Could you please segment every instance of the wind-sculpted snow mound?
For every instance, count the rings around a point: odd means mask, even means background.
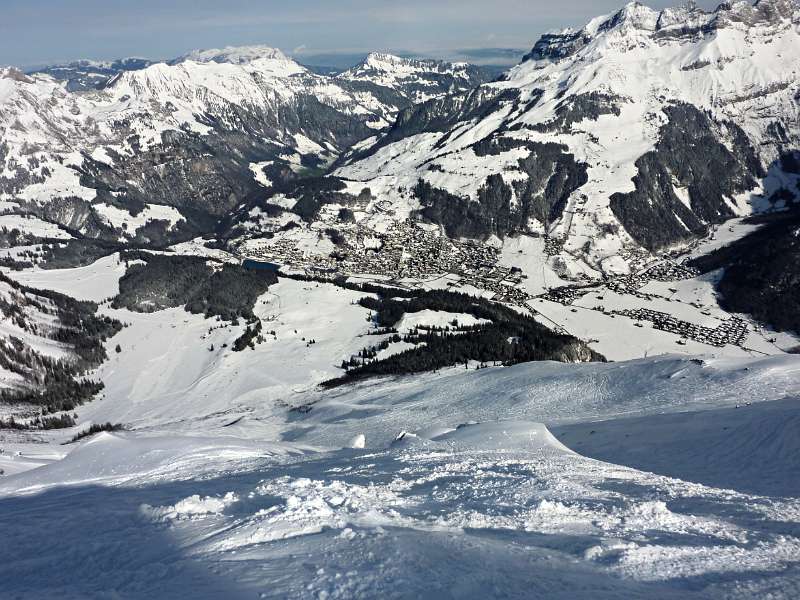
[[[532,452],[562,452],[571,453],[573,452],[555,438],[544,424],[520,421],[491,423],[473,423],[460,425],[454,429],[439,434],[429,439],[435,442],[458,448],[471,448],[483,450],[522,450]]]
[[[554,427],[555,433],[561,441],[587,456],[719,487],[731,488],[750,493],[790,496],[800,496],[800,438],[797,434],[800,423],[800,395],[770,402],[752,402],[753,396],[743,394],[741,403],[730,407],[704,411],[652,415]]]
[[[180,519],[204,517],[204,516],[221,514],[226,507],[238,501],[238,497],[231,491],[221,497],[214,497],[210,496],[202,497],[197,494],[188,497],[172,505],[154,507],[147,504],[141,505],[140,510],[142,517],[153,522],[166,522]]]
[[[80,486],[95,485],[134,485],[148,482],[171,481],[224,472],[228,469],[238,470],[252,461],[267,460],[277,457],[303,454],[310,448],[300,445],[252,441],[225,437],[146,436],[126,433],[100,433],[82,442],[76,443],[76,447],[62,460],[32,471],[0,480],[0,495],[9,491],[31,493],[60,485]]]

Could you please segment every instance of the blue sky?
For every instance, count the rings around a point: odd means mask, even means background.
[[[624,0],[573,0],[562,2],[545,0],[263,0],[2,0],[0,11],[0,63],[26,67],[81,58],[104,59],[131,56],[168,59],[192,49],[259,43],[268,44],[300,57],[326,53],[354,53],[379,50],[444,56],[462,48],[529,48],[543,31],[566,26],[580,26],[593,16],[614,11],[624,4]],[[683,0],[648,2],[655,8],[676,4]],[[717,3],[702,0],[697,4],[710,9]]]

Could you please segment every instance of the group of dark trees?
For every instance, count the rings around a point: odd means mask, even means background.
[[[320,177],[306,178],[290,182],[282,189],[277,189],[288,197],[298,199],[291,211],[308,221],[315,219],[321,207],[326,204],[336,204],[349,205],[355,203],[356,197],[346,192],[346,185],[344,181],[335,177]]]
[[[99,381],[80,378],[82,374],[73,365],[60,361],[53,361],[40,355],[38,360],[31,361],[35,367],[44,369],[42,380],[35,382],[30,386],[20,389],[6,389],[0,390],[0,403],[9,404],[31,404],[41,406],[44,414],[73,410],[78,406],[92,399],[104,388],[104,384]]]
[[[761,228],[727,246],[693,260],[690,264],[704,272],[725,268],[717,287],[721,295],[720,305],[731,312],[747,313],[779,330],[800,332],[800,228],[800,209],[786,212],[751,217],[750,222],[763,224]]]
[[[93,424],[87,429],[76,434],[68,443],[73,443],[87,437],[104,431],[111,432],[123,430],[125,428],[120,424],[113,424],[109,422],[101,424]]]
[[[87,264],[113,251],[117,244],[94,240],[74,239],[66,241],[61,239],[42,237],[14,228],[9,229],[4,226],[0,229],[0,248],[17,248],[21,246],[31,247],[18,251],[15,256],[6,256],[0,257],[0,266],[15,270],[27,269],[37,265],[43,268],[63,268]],[[22,213],[21,218],[30,216]]]
[[[0,274],[0,280],[11,287],[14,292],[13,302],[1,301],[0,312],[22,329],[34,335],[45,337],[64,344],[70,351],[69,358],[57,359],[40,353],[17,337],[0,340],[0,367],[19,375],[24,384],[0,391],[0,404],[29,404],[40,406],[43,414],[72,410],[98,393],[103,387],[103,383],[84,378],[87,371],[101,364],[107,357],[103,342],[123,328],[121,323],[107,316],[97,315],[97,304],[77,300],[53,291],[35,290],[19,284]],[[29,316],[33,312],[54,315],[56,324],[44,326]]]
[[[0,429],[24,430],[28,431],[33,430],[42,430],[63,429],[71,427],[75,425],[75,418],[66,412],[65,414],[51,416],[39,415],[30,420],[18,420],[13,417],[6,420],[0,418]]]
[[[468,314],[491,322],[480,326],[449,329],[444,328],[419,329],[401,339],[419,346],[380,360],[375,359],[380,347],[365,349],[359,358],[343,364],[350,369],[341,377],[325,382],[323,386],[332,387],[378,375],[398,375],[422,372],[477,361],[484,363],[494,362],[509,365],[530,361],[551,360],[573,362],[605,359],[579,340],[571,336],[552,332],[529,316],[502,305],[468,295],[440,290],[416,291],[414,296],[402,301],[388,295],[361,298],[360,304],[373,311],[376,323],[383,327],[394,327],[404,314],[428,310]],[[396,333],[391,339],[399,340]]]
[[[232,349],[236,352],[240,352],[249,347],[254,347],[255,342],[261,334],[262,330],[262,324],[260,320],[256,320],[252,325],[248,325],[240,337],[235,340]]]
[[[43,247],[43,251],[39,266],[45,269],[58,269],[78,267],[88,265],[123,248],[121,243],[96,239],[77,238],[63,242],[54,242]]]
[[[279,276],[290,279],[307,282],[327,283],[335,285],[342,288],[361,292],[396,297],[415,297],[419,292],[415,290],[371,283],[367,282],[350,281],[347,276],[341,275],[332,278],[334,279],[300,273],[285,273],[281,272]]]
[[[365,348],[359,351],[358,355],[352,357],[348,360],[342,362],[341,368],[345,370],[365,365],[370,361],[374,361],[380,351],[388,349],[391,344],[400,342],[405,339],[407,341],[411,339],[411,336],[402,337],[395,331],[392,335],[373,346]]]
[[[239,265],[225,264],[211,266],[205,258],[190,256],[160,255],[136,251],[123,253],[123,259],[143,261],[129,266],[125,274],[120,280],[120,294],[113,300],[112,307],[147,312],[173,307],[184,306],[187,311],[209,317],[217,316],[224,320],[233,321],[242,318],[249,320],[254,319],[253,308],[258,297],[277,281],[277,277],[273,271],[247,269]]]

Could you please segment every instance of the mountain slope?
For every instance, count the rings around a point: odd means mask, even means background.
[[[780,400],[781,394],[798,394],[797,356],[756,361],[711,361],[704,364],[672,357],[611,365],[564,366],[546,363],[468,372],[457,370],[416,381],[394,381],[328,394],[306,411],[273,410],[258,396],[209,422],[147,419],[142,430],[96,436],[67,448],[71,454],[41,468],[0,479],[0,521],[11,543],[0,548],[0,569],[12,593],[28,597],[58,592],[73,597],[98,595],[112,589],[123,596],[192,594],[197,597],[386,597],[390,598],[527,596],[585,598],[792,598],[798,579],[796,471],[796,397]],[[642,454],[640,445],[663,439],[683,441],[672,460],[659,460],[664,453]],[[751,390],[767,390],[760,402],[734,409]],[[766,489],[758,489],[762,476],[749,466],[761,463],[769,469]],[[534,420],[537,414],[569,424],[551,429]],[[64,532],[47,545],[40,541],[56,525]],[[634,410],[638,418],[591,423]],[[142,415],[148,406],[126,401],[128,411]],[[758,444],[761,428],[770,433],[772,442]],[[15,466],[16,458],[0,456],[0,466]],[[86,408],[122,403],[111,397]],[[632,469],[631,462],[659,468],[655,471]],[[164,397],[155,397],[148,404],[164,409]],[[589,458],[610,453],[615,463]],[[97,560],[107,567],[92,576]],[[713,413],[677,411],[713,408]]]
[[[28,72],[32,74],[44,74],[64,83],[67,91],[85,91],[104,87],[110,79],[125,71],[139,70],[151,65],[153,61],[141,58],[135,58],[131,57],[112,61],[99,61],[83,60],[62,64],[49,66]]]
[[[627,270],[632,255],[687,242],[705,233],[710,224],[767,207],[797,193],[796,175],[783,169],[781,159],[800,145],[797,79],[800,9],[794,0],[760,0],[753,5],[743,2],[724,4],[709,14],[693,5],[659,12],[633,2],[614,15],[594,19],[586,27],[543,36],[523,63],[512,69],[502,81],[483,85],[478,91],[431,100],[403,112],[385,138],[337,171],[337,175],[386,192],[387,199],[399,207],[423,208],[423,215],[448,229],[447,204],[464,205],[454,210],[475,224],[454,233],[479,238],[527,233],[546,234],[561,241],[568,261],[570,256],[599,271]],[[388,190],[420,190],[419,179],[440,192],[441,199],[417,192],[410,204]]]
[[[97,305],[90,302],[81,302],[55,292],[32,289],[21,285],[4,275],[0,276],[0,415],[26,416],[71,410],[90,399],[102,389],[102,383],[83,378],[89,370],[100,365],[107,357],[103,343],[121,329],[121,323],[106,316],[97,315]],[[71,418],[66,416],[67,426],[72,425]],[[16,424],[20,426],[26,422],[22,420]]]
[[[767,323],[779,330],[800,332],[800,267],[796,258],[800,253],[800,215],[795,210],[750,220],[760,228],[728,245],[695,259],[692,264],[705,272],[723,269],[717,288],[722,295],[721,304],[729,310],[751,314],[761,322]]]
[[[371,81],[367,75],[353,81],[316,75],[274,49],[262,46],[193,52],[172,62],[121,70],[97,90],[77,92],[47,74],[25,75],[12,69],[0,73],[0,199],[92,238],[158,245],[212,230],[217,219],[253,195],[263,194],[265,188],[326,166],[347,148],[387,126],[399,109],[410,103],[404,92]],[[463,86],[471,86],[477,73],[464,69]],[[442,64],[425,65],[425,69],[446,70]]]
[[[410,59],[384,53],[370,53],[362,62],[338,75],[336,80],[362,84],[366,86],[381,87],[393,90],[406,101],[404,107],[447,94],[471,89],[489,80],[489,75],[479,67],[464,63],[447,63],[442,61],[427,59]]]

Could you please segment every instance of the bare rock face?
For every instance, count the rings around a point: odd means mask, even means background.
[[[9,68],[0,69],[0,79],[6,79],[22,83],[32,83],[32,80],[27,76],[17,69],[12,67],[7,67]]]

